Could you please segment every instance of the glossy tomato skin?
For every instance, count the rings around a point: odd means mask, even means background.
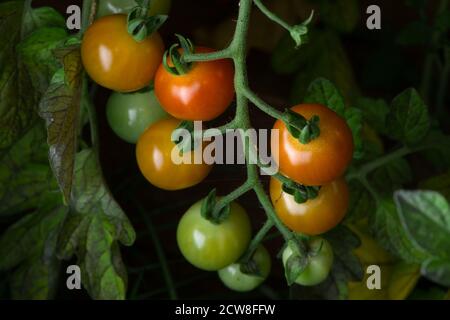
[[[179,222],[177,229],[177,241],[179,249],[185,258],[193,265],[203,270],[210,271],[217,271],[235,262],[246,250],[251,237],[251,226],[249,218],[246,212],[241,206],[236,203],[232,203],[229,217],[220,224],[215,224],[201,216],[201,211],[202,199],[187,210]]]
[[[271,258],[269,253],[264,246],[259,246],[255,252],[253,258],[258,268],[260,275],[251,275],[241,272],[240,265],[239,263],[234,263],[218,271],[219,277],[226,287],[232,290],[240,292],[247,292],[253,290],[263,283],[267,278],[270,272],[271,266]]]
[[[322,105],[316,104],[302,104],[293,107],[291,110],[300,114],[308,120],[314,115],[318,115],[320,118],[319,126],[320,130],[320,136],[306,144],[302,144],[290,134],[285,125],[281,120],[277,121],[273,128],[279,130],[279,139],[273,134],[271,142],[272,152],[282,174],[299,183],[304,185],[317,186],[329,183],[343,175],[346,169],[350,163],[353,155],[353,143],[352,132],[344,120],[332,110]],[[279,150],[279,152],[274,152],[274,150]]]
[[[307,286],[315,286],[326,280],[330,272],[333,262],[333,251],[329,242],[322,238],[312,238],[308,244],[311,250],[317,254],[313,255],[308,255],[308,264],[303,272],[298,277],[295,282],[300,285]],[[288,246],[283,250],[282,259],[284,266],[286,266],[286,262],[293,252],[291,248]]]
[[[122,13],[127,14],[136,6],[135,0],[100,0],[98,4],[97,13],[97,19],[104,16]],[[155,15],[164,14],[165,16],[169,12],[171,4],[171,0],[151,0],[149,14],[150,16]]]
[[[317,197],[300,204],[295,201],[293,196],[287,193],[282,190],[282,185],[279,180],[271,177],[270,186],[270,196],[276,212],[278,216],[289,229],[308,235],[318,235],[327,232],[336,226],[345,216],[347,212],[349,203],[349,192],[347,183],[341,178],[330,183],[322,186]]]
[[[226,59],[211,61],[193,63],[193,67],[185,75],[174,75],[168,72],[161,63],[155,78],[155,92],[164,109],[175,118],[186,120],[199,120],[206,121],[211,120],[217,117],[225,111],[231,103],[234,97],[234,68],[230,59]],[[196,53],[204,53],[213,52],[214,50],[202,47],[196,47]]]
[[[130,143],[136,143],[143,132],[152,124],[169,116],[161,107],[152,89],[144,92],[125,93],[113,92],[110,96],[107,103],[106,112],[108,122],[112,130],[122,139]]]
[[[138,90],[148,85],[154,77],[156,71],[161,61],[164,50],[164,45],[161,38],[157,32],[155,32],[144,40],[140,42],[135,41],[127,32],[127,19],[126,15],[120,14],[103,17],[95,21],[86,31],[84,35],[81,47],[81,52],[83,64],[90,77],[98,84],[109,89],[120,92],[130,92]]]
[[[136,148],[136,155],[139,168],[144,177],[152,184],[159,188],[166,190],[179,190],[193,186],[201,182],[208,175],[213,166],[208,165],[203,162],[199,164],[194,163],[193,151],[183,153],[183,159],[188,159],[192,160],[190,164],[186,163],[177,164],[172,161],[172,150],[177,147],[171,140],[172,133],[179,125],[181,121],[173,118],[167,118],[159,121],[150,126],[139,138]]]

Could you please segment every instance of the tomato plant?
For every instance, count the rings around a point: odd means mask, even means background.
[[[172,153],[175,152],[179,153],[180,151],[176,144],[172,140],[172,133],[179,125],[181,121],[171,118],[158,121],[149,127],[139,138],[136,148],[136,158],[141,172],[148,181],[159,188],[167,190],[177,190],[187,188],[202,182],[213,168],[203,162],[199,164],[194,163],[194,154],[195,150],[188,152],[184,152],[181,157],[184,163],[178,164],[174,163],[172,159]]]
[[[322,105],[316,104],[302,104],[293,107],[291,110],[301,115],[307,119],[317,116],[320,118],[319,126],[320,132],[320,136],[309,143],[303,144],[291,135],[285,124],[279,120],[275,123],[273,129],[279,130],[279,139],[273,138],[271,142],[272,149],[278,150],[278,153],[274,153],[274,157],[279,166],[280,172],[295,181],[304,185],[317,186],[329,183],[343,175],[353,156],[353,143],[352,132],[344,120],[332,110]]]
[[[97,17],[102,17],[108,15],[124,13],[129,13],[136,5],[135,0],[100,0],[98,4]],[[171,0],[152,0],[150,3],[149,15],[168,14],[171,6]]]
[[[111,128],[119,137],[128,142],[132,143],[136,143],[143,132],[152,124],[169,116],[161,107],[155,95],[153,90],[148,90],[143,92],[125,93],[121,93],[115,92],[111,94],[107,102],[106,111],[108,122]]]
[[[296,279],[295,283],[305,286],[314,286],[324,281],[329,276],[333,261],[333,250],[328,241],[322,238],[314,238],[308,242],[307,262],[304,269]],[[289,259],[293,254],[293,250],[288,246],[283,250],[282,257],[283,263],[286,267]]]
[[[349,192],[347,184],[344,179],[339,179],[322,186],[316,198],[309,200],[304,203],[297,203],[293,196],[283,191],[281,182],[273,177],[270,182],[270,196],[276,212],[279,217],[291,230],[309,235],[316,235],[324,233],[335,227],[344,217],[347,212],[349,204]]]
[[[95,82],[104,87],[120,92],[130,92],[138,90],[150,84],[162,59],[164,48],[163,41],[157,32],[139,42],[134,39],[127,31],[127,15],[114,15],[106,16],[95,21],[86,31],[83,37],[81,48],[81,54],[84,67],[89,75]]]
[[[185,258],[192,264],[198,268],[209,271],[217,271],[235,262],[245,251],[251,238],[251,226],[249,218],[245,210],[238,203],[231,203],[230,214],[225,220],[218,224],[204,218],[201,214],[201,207],[204,200],[200,200],[190,207],[180,220],[177,229],[177,241],[179,249]]]
[[[80,267],[83,290],[71,291],[70,296],[87,294],[94,299],[124,299],[222,297],[357,299],[444,299],[450,286],[450,229],[449,194],[450,138],[448,134],[448,50],[448,2],[413,1],[408,10],[417,10],[417,19],[400,31],[367,33],[356,25],[364,11],[357,0],[323,0],[318,3],[290,0],[239,0],[210,11],[207,2],[178,1],[168,27],[160,32],[166,39],[173,29],[192,35],[194,42],[176,33],[177,42],[166,49],[157,31],[168,17],[154,14],[155,6],[169,1],[110,1],[84,0],[80,31],[66,29],[77,25],[78,12],[66,17],[50,7],[31,7],[31,1],[0,2],[0,214],[0,298],[37,299],[66,298],[67,290],[59,290],[67,261]],[[227,156],[231,146],[245,161],[245,166],[218,166],[207,180],[213,166],[204,163],[203,148],[215,146],[217,155],[225,135],[241,142],[238,151],[225,138]],[[226,46],[208,49],[213,39],[231,27],[234,31]],[[263,131],[251,131],[257,123],[263,128],[273,128],[270,142],[273,158],[263,156],[268,149]],[[358,69],[353,69],[347,51],[368,48],[358,56]],[[136,145],[116,144],[111,131]],[[194,120],[212,121],[203,126],[217,130],[199,131]],[[230,105],[231,119],[219,118]],[[210,16],[205,27],[201,18],[205,9]],[[188,139],[181,139],[175,129],[184,129]],[[391,99],[367,97],[368,91]],[[411,44],[417,54],[404,56]],[[398,92],[405,84],[419,88]],[[270,30],[262,21],[281,25]],[[264,51],[248,50],[257,42]],[[106,119],[113,130],[103,130]],[[245,201],[248,214],[237,202]],[[404,9],[399,1],[390,6]],[[282,268],[287,281],[280,281]],[[249,138],[256,132],[258,141]],[[343,43],[341,33],[348,33]]]
[[[261,246],[257,248],[252,257],[252,261],[256,266],[256,273],[252,273],[249,271],[246,273],[242,271],[242,264],[234,263],[218,271],[218,275],[224,285],[233,290],[241,292],[244,292],[253,290],[263,283],[269,275],[271,267],[271,260],[270,255],[265,247]]]
[[[232,63],[227,59],[194,63],[192,67],[183,74],[174,74],[168,71],[166,67],[162,64],[158,69],[155,79],[155,92],[165,110],[174,117],[185,120],[201,120],[205,121],[214,119],[224,112],[231,103],[234,96],[233,80],[234,74]],[[195,47],[195,53],[212,53],[212,49],[201,47]]]

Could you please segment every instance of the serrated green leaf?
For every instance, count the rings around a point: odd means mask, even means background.
[[[99,164],[94,152],[88,148],[77,154],[75,165],[75,177],[72,192],[72,211],[65,220],[59,240],[59,255],[66,260],[76,253],[82,272],[82,283],[94,299],[125,299],[127,280],[126,272],[121,259],[118,242],[128,246],[135,241],[135,233],[128,219],[120,207],[113,198],[104,182]]]
[[[0,239],[0,270],[4,271],[13,269],[11,277],[11,289],[12,297],[18,299],[49,299],[53,297],[57,286],[57,279],[59,266],[59,262],[56,257],[55,251],[57,235],[68,208],[63,206],[59,192],[48,192],[41,200],[41,205],[37,211],[26,216],[8,228]]]
[[[386,119],[389,112],[389,107],[387,103],[382,99],[373,99],[365,97],[361,97],[356,100],[355,106],[362,111],[364,121],[377,131],[377,132],[384,133],[386,129]]]
[[[390,196],[392,192],[398,189],[402,188],[402,186],[412,181],[412,172],[409,163],[405,159],[401,158],[397,158],[383,166],[374,171],[371,175],[371,179],[374,186],[379,192]]]
[[[374,198],[370,194],[359,182],[355,181],[351,181],[349,184],[349,189],[350,199],[348,212],[346,217],[346,221],[357,221],[364,218],[369,216],[375,209],[376,211]]]
[[[363,120],[362,113],[359,109],[353,108],[346,108],[344,117],[346,121],[352,132],[354,148],[353,158],[357,159],[361,159],[364,155],[364,150],[362,136]]]
[[[427,134],[430,128],[430,120],[427,106],[424,103],[415,89],[408,89],[392,100],[390,112],[387,118],[387,132],[391,137],[408,145],[415,145],[420,142]]]
[[[41,122],[37,122],[34,126],[4,154],[0,158],[0,215],[11,215],[26,210],[37,208],[43,195],[50,191],[58,192],[58,189],[53,178],[48,162],[47,154],[48,150],[45,140],[45,130],[44,126]]]
[[[331,109],[344,118],[345,114],[345,105],[344,100],[342,96],[336,87],[328,80],[323,78],[319,78],[312,82],[308,89],[308,91],[304,100],[305,102],[312,103],[316,103],[324,105]]]
[[[40,28],[48,27],[52,27],[64,29],[66,28],[66,21],[64,17],[57,11],[51,7],[41,7],[30,10],[27,10],[24,18],[25,20],[25,28],[24,33],[28,34]]]
[[[394,198],[402,224],[411,239],[430,256],[444,258],[450,260],[450,207],[446,199],[438,193],[433,191],[405,191],[401,190],[394,193]]]
[[[53,82],[47,90],[41,100],[39,106],[39,115],[45,120],[47,128],[47,139],[49,146],[49,157],[51,166],[55,176],[67,202],[69,202],[72,184],[75,153],[78,133],[78,125],[82,91],[82,68],[80,48],[77,44],[57,50],[56,55],[61,61],[64,67],[65,81]]]
[[[430,259],[422,264],[421,272],[424,276],[433,281],[443,286],[450,287],[450,260]]]
[[[371,215],[369,224],[379,243],[388,251],[392,254],[402,259],[406,262],[419,264],[429,257],[426,251],[425,251],[410,239],[410,238],[402,226],[394,201],[388,197],[379,201],[375,214]]]

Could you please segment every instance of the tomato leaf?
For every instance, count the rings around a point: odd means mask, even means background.
[[[58,190],[50,169],[47,156],[48,150],[45,140],[45,130],[44,126],[41,122],[37,122],[32,128],[5,153],[0,156],[0,215],[11,215],[26,210],[37,208],[44,194],[48,192],[54,192]]]
[[[74,162],[78,129],[78,125],[81,100],[82,86],[82,69],[80,49],[78,45],[71,45],[71,46],[56,50],[56,55],[61,61],[64,67],[64,73],[65,77],[64,81],[58,77],[54,79],[45,93],[39,105],[39,115],[46,121],[50,163],[55,176],[67,202],[69,202],[72,185]]]
[[[433,281],[443,286],[450,287],[450,260],[429,259],[425,261],[422,265],[421,272],[424,276]]]
[[[381,167],[374,171],[371,175],[371,180],[373,185],[379,193],[382,193],[390,196],[396,190],[402,188],[402,186],[412,181],[412,173],[411,168],[409,164],[404,158],[398,158]]]
[[[328,80],[323,78],[319,78],[312,82],[309,87],[308,91],[304,100],[305,102],[321,104],[327,106],[338,114],[343,117],[345,116],[345,105],[344,100],[342,96],[336,87]]]
[[[355,104],[357,108],[362,111],[364,121],[368,124],[374,129],[378,132],[383,133],[386,131],[386,120],[390,110],[388,104],[382,99],[373,99],[365,97],[360,97],[362,98],[357,99]]]
[[[354,151],[353,158],[357,159],[361,159],[364,155],[364,150],[362,136],[361,132],[363,124],[362,117],[362,113],[359,109],[353,108],[346,108],[345,111],[345,119],[352,132],[354,147]]]
[[[4,151],[14,143],[26,131],[31,127],[36,117],[35,109],[42,94],[45,89],[49,79],[45,78],[46,72],[41,74],[42,70],[51,70],[54,66],[54,61],[44,59],[62,36],[64,28],[50,34],[36,28],[48,26],[54,26],[53,19],[63,18],[55,12],[43,15],[43,10],[39,11],[35,14],[29,5],[30,1],[11,1],[0,4],[0,125],[0,153]],[[39,43],[36,36],[32,34],[28,37],[31,31],[40,32]],[[29,17],[41,17],[35,20]],[[23,39],[25,41],[18,46]]]
[[[128,219],[120,207],[113,198],[104,182],[100,167],[94,151],[86,149],[77,154],[75,164],[75,177],[72,192],[72,209],[65,220],[60,236],[58,245],[60,257],[67,259],[76,254],[78,258],[78,263],[82,271],[82,282],[93,299],[124,299],[127,285],[127,274],[121,258],[118,241],[129,247],[135,240],[135,233]]]
[[[378,202],[378,206],[375,214],[370,215],[370,225],[378,241],[387,251],[396,256],[409,263],[415,263],[420,264],[430,256],[420,247],[416,243],[412,242],[406,231],[402,226],[394,201],[389,198],[383,198]]]
[[[450,260],[450,207],[446,199],[438,193],[433,191],[407,191],[401,190],[394,193],[394,197],[402,224],[411,239],[421,248],[426,251],[429,255]]]
[[[56,245],[57,235],[68,208],[63,206],[59,192],[54,193],[47,193],[41,200],[41,204],[38,210],[33,213],[29,214],[8,228],[0,239],[0,271],[12,270],[11,281],[10,285],[11,289],[12,297],[18,299],[51,299],[55,292],[57,285],[57,279],[59,268],[59,262],[56,257],[55,251]]]
[[[375,209],[375,202],[373,198],[367,190],[357,181],[351,181],[349,184],[350,195],[350,199],[348,212],[345,221],[357,221],[365,217],[367,217],[370,212]]]
[[[415,145],[425,138],[430,128],[430,120],[427,107],[424,103],[415,89],[408,89],[392,100],[390,112],[387,118],[387,131],[388,135],[395,139],[408,145]]]

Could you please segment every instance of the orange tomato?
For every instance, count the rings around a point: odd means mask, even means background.
[[[81,52],[83,64],[88,74],[95,82],[104,87],[121,92],[130,92],[138,90],[146,86],[151,82],[162,59],[164,51],[164,44],[159,34],[155,32],[144,40],[140,42],[135,41],[127,31],[127,16],[123,14],[116,14],[103,17],[95,21],[86,31],[84,35],[81,47]]]
[[[186,120],[199,120],[206,121],[214,119],[224,112],[231,103],[234,97],[234,68],[231,60],[227,59],[193,63],[192,67],[186,74],[176,75],[169,73],[161,63],[155,78],[155,94],[165,110],[175,118]],[[201,47],[196,47],[196,53],[205,53],[212,52],[212,49]],[[171,65],[170,58],[167,63]]]
[[[152,184],[162,189],[169,190],[179,190],[193,186],[201,182],[208,175],[213,167],[202,162],[201,164],[195,164],[193,154],[197,149],[193,151],[183,153],[181,157],[184,161],[191,160],[191,163],[185,163],[177,164],[172,161],[172,152],[174,148],[178,148],[175,143],[171,141],[172,132],[178,127],[181,121],[171,118],[158,121],[149,127],[140,137],[137,143],[136,150],[136,155],[139,168],[146,179]]]
[[[319,127],[320,129],[320,136],[306,144],[301,143],[291,135],[284,123],[280,119],[276,122],[273,129],[279,129],[279,139],[274,135],[271,142],[272,152],[282,174],[299,183],[304,185],[317,186],[329,183],[343,175],[352,158],[353,152],[353,143],[352,132],[344,120],[332,110],[322,105],[314,104],[302,104],[293,107],[291,110],[303,116],[308,120],[315,115],[320,117]],[[278,153],[272,150],[278,149]]]
[[[327,232],[336,226],[345,216],[348,209],[349,201],[349,192],[347,184],[344,179],[339,179],[328,184],[322,186],[317,197],[300,204],[295,201],[293,196],[283,191],[281,182],[275,178],[271,178],[270,185],[270,196],[276,212],[278,216],[287,227],[294,231],[309,235],[318,235]]]

